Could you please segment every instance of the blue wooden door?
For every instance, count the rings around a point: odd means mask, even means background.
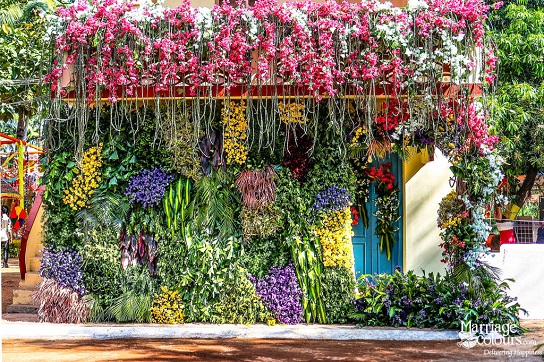
[[[377,209],[375,202],[376,195],[374,185],[371,186],[369,201],[366,205],[369,218],[369,227],[366,229],[361,221],[353,227],[354,235],[352,239],[355,259],[355,270],[357,278],[363,274],[386,273],[393,273],[395,267],[403,265],[403,242],[402,238],[403,234],[402,201],[402,162],[397,155],[393,154],[385,159],[375,159],[372,163],[372,167],[377,167],[381,164],[388,162],[392,162],[392,172],[395,176],[395,180],[399,190],[399,199],[400,203],[399,210],[400,219],[395,224],[398,229],[395,234],[395,243],[393,247],[391,260],[388,260],[385,251],[380,252],[379,247],[379,239],[375,232],[377,218],[374,215]]]

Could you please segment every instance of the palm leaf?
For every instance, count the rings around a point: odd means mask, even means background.
[[[107,308],[106,313],[118,322],[149,322],[150,318],[151,297],[149,296],[138,294],[132,291],[129,291],[121,295],[114,299],[112,304]]]
[[[488,281],[497,286],[500,281],[501,269],[490,265],[484,262],[479,266],[475,268],[472,268],[465,263],[458,263],[453,269],[451,276],[456,283],[467,283],[468,287],[468,293],[477,298],[482,296],[486,289],[485,281]]]
[[[196,184],[196,195],[193,204],[194,220],[196,228],[202,232],[211,233],[217,231],[219,235],[219,240],[224,240],[236,233],[235,224],[235,208],[238,203],[235,194],[230,188],[226,173],[220,170],[213,171],[209,177],[202,177]]]
[[[95,193],[89,201],[89,203],[87,207],[78,212],[77,217],[87,230],[100,226],[112,229],[118,234],[121,232],[123,222],[124,222],[129,211],[130,205],[124,198],[107,193]]]
[[[10,27],[16,26],[16,25],[20,20],[23,15],[23,9],[21,4],[13,4],[4,9],[0,9],[0,26],[6,25]]]

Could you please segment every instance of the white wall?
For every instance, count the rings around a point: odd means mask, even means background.
[[[510,290],[507,295],[518,298],[519,305],[528,311],[528,317],[521,313],[520,318],[539,319],[544,319],[544,262],[544,244],[503,244],[500,249],[500,253],[493,253],[486,257],[486,261],[502,270],[501,277],[503,279],[513,278],[515,282],[509,282]]]
[[[427,273],[432,272],[445,274],[445,264],[439,262],[442,258],[440,244],[441,240],[436,222],[439,203],[451,190],[448,179],[452,176],[447,159],[436,149],[434,161],[427,163],[406,182],[404,191],[405,203],[404,221],[405,225],[405,270],[413,270],[418,274],[422,274],[422,268]]]

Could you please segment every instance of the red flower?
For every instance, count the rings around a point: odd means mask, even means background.
[[[354,226],[358,224],[359,217],[359,213],[358,213],[357,209],[352,206],[350,209],[351,209],[352,217],[352,224],[350,225]]]

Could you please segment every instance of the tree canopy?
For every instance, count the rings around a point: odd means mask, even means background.
[[[542,0],[509,2],[506,6],[492,14],[490,18],[491,34],[496,45],[499,62],[495,96],[492,100],[492,110],[496,127],[501,139],[500,146],[505,162],[503,170],[508,178],[510,186],[508,191],[514,204],[522,207],[530,191],[539,172],[544,169],[544,13]],[[517,181],[516,176],[527,175],[522,184]]]
[[[35,1],[0,0],[0,120],[4,120],[0,130],[15,134],[19,139],[26,139],[29,122],[32,116],[38,113],[45,104],[48,92],[42,79],[48,68],[47,42],[42,41],[46,31],[45,15],[54,9],[57,3],[51,0]]]

